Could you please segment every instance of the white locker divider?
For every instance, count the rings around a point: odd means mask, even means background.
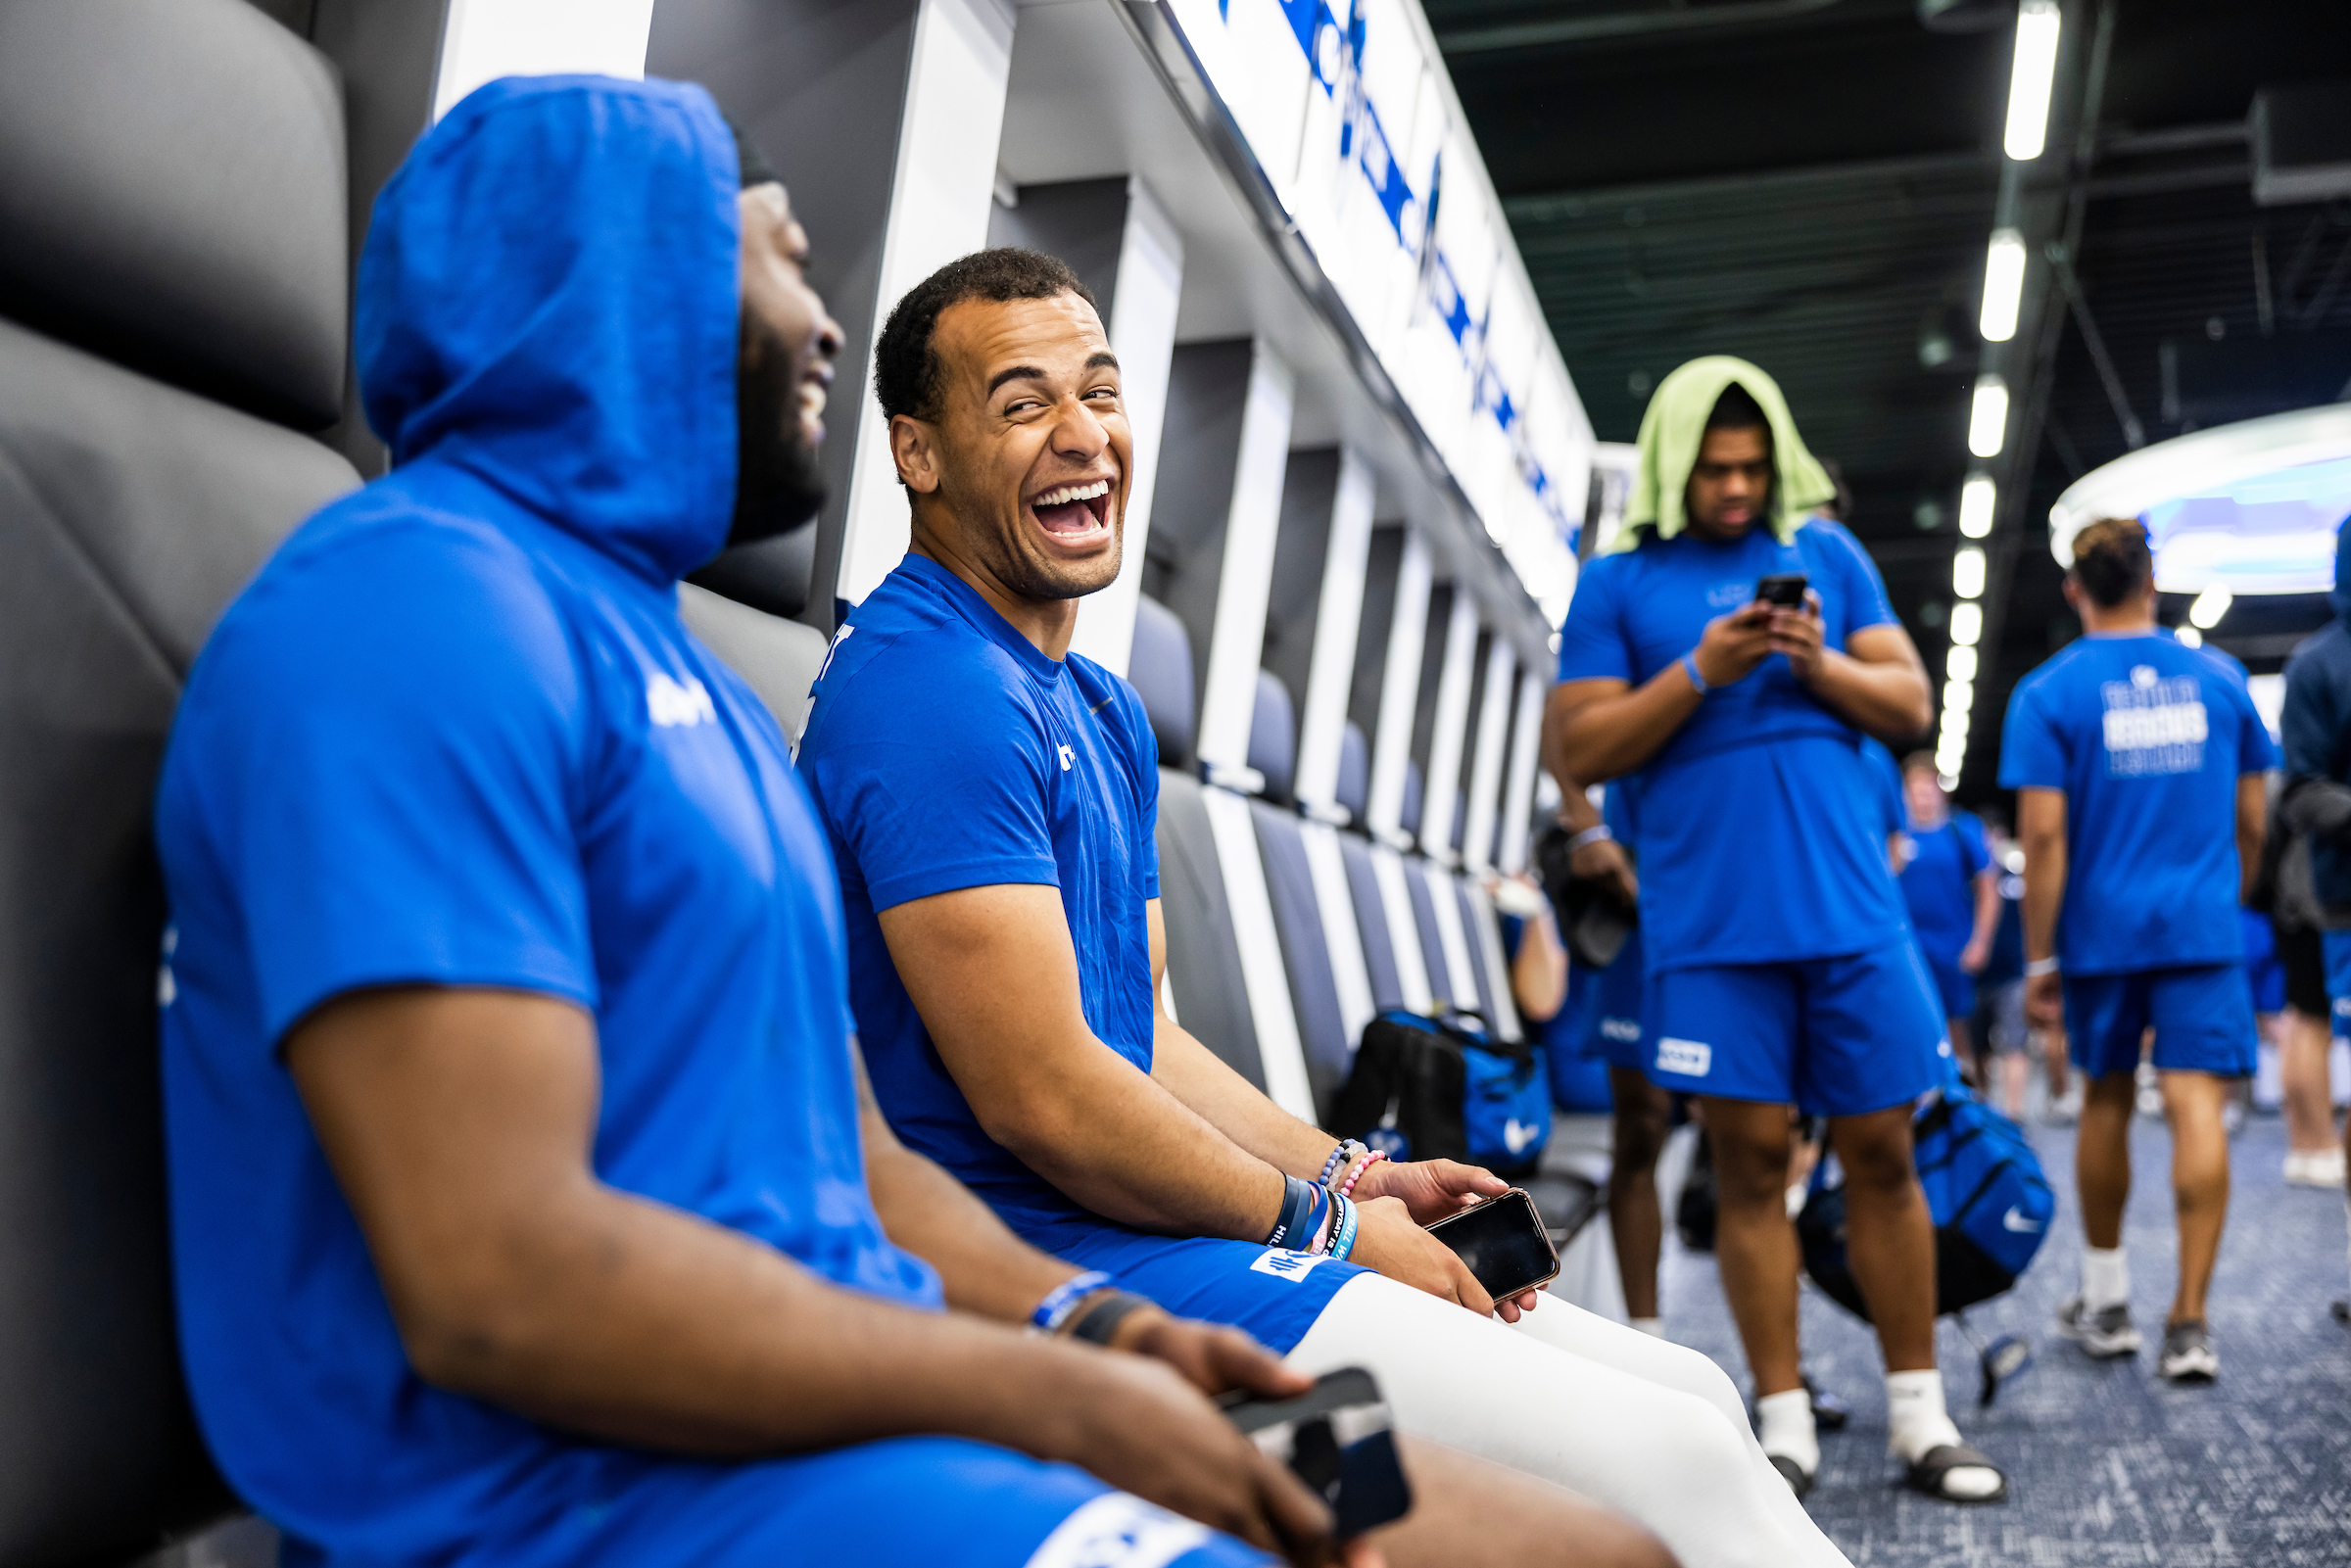
[[[436,120],[479,86],[506,75],[594,74],[642,79],[655,0],[448,0],[435,81],[432,116]]]
[[[1473,872],[1484,872],[1491,868],[1505,759],[1511,722],[1517,654],[1507,638],[1495,637],[1489,650],[1472,757],[1468,803],[1462,854],[1464,865]]]
[[[1262,338],[1252,346],[1250,372],[1225,530],[1195,751],[1212,784],[1222,778],[1258,787],[1247,762],[1296,391],[1294,375]]]
[[[1460,1008],[1477,1009],[1480,997],[1469,940],[1462,923],[1460,900],[1456,894],[1452,873],[1424,859],[1412,868],[1422,879],[1434,911],[1440,949],[1447,971],[1447,999]]]
[[[1334,813],[1338,767],[1360,633],[1376,491],[1375,474],[1355,448],[1342,448],[1318,608],[1308,686],[1300,721],[1300,736],[1293,793],[1310,816],[1325,817]]]
[[[1405,1008],[1424,1015],[1433,1012],[1435,997],[1406,879],[1408,874],[1403,857],[1387,844],[1374,842],[1369,850]]]
[[[1292,1004],[1276,927],[1248,800],[1213,784],[1201,791],[1223,878],[1251,1019],[1255,1028],[1266,1093],[1274,1103],[1311,1125],[1319,1119]]]
[[[876,328],[902,296],[942,264],[986,246],[1010,68],[1015,17],[1008,0],[923,0],[917,19],[880,272]],[[908,546],[910,516],[889,449],[888,426],[874,398],[871,360],[858,367],[853,469],[836,595],[859,603],[899,562]]]
[[[1366,963],[1342,848],[1335,828],[1311,818],[1301,823],[1302,837],[1332,973],[1346,1041],[1360,1042],[1364,1027],[1376,1016],[1376,1004]]]
[[[1418,689],[1431,580],[1429,549],[1417,534],[1408,528],[1400,562],[1390,631],[1384,656],[1367,805],[1367,828],[1374,840],[1399,849],[1412,847],[1399,825]]]
[[[1473,880],[1468,885],[1468,895],[1474,911],[1474,928],[1468,933],[1478,961],[1483,963],[1495,1003],[1496,1018],[1488,1021],[1497,1038],[1507,1040],[1521,1038],[1527,1031],[1516,1008],[1511,980],[1511,965],[1502,941],[1499,915],[1484,886]]]
[[[1108,335],[1119,361],[1123,402],[1131,430],[1132,467],[1123,527],[1121,570],[1111,585],[1081,601],[1071,648],[1123,676],[1128,665],[1158,469],[1184,261],[1183,238],[1171,217],[1139,178],[1128,178],[1128,207],[1121,241]]]
[[[1436,694],[1419,833],[1420,849],[1441,867],[1457,865],[1459,857],[1452,840],[1455,812],[1460,796],[1460,777],[1479,625],[1474,599],[1464,591],[1453,594]]]
[[[1511,751],[1508,787],[1499,827],[1500,836],[1497,866],[1505,875],[1526,870],[1532,831],[1532,815],[1538,770],[1541,722],[1550,684],[1539,669],[1521,671]]]

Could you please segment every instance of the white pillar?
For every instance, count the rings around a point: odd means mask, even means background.
[[[1201,700],[1196,754],[1213,782],[1221,771],[1236,779],[1245,773],[1279,516],[1295,393],[1294,376],[1262,338],[1254,346],[1223,549],[1209,658]]]
[[[1460,771],[1467,725],[1469,693],[1473,673],[1478,621],[1474,604],[1464,584],[1454,592],[1436,694],[1419,837],[1422,851],[1439,865],[1452,866],[1460,859],[1452,843],[1453,821],[1460,794]]]
[[[1372,837],[1400,848],[1410,843],[1401,836],[1400,818],[1415,711],[1416,707],[1431,574],[1427,546],[1408,529],[1399,566],[1396,594],[1384,662],[1367,805],[1367,826]]]
[[[1509,768],[1509,780],[1499,825],[1498,868],[1507,875],[1526,869],[1535,786],[1538,773],[1541,721],[1550,684],[1539,670],[1530,668],[1520,675]]]
[[[1504,765],[1512,716],[1511,698],[1514,692],[1515,650],[1507,638],[1496,636],[1489,650],[1472,760],[1466,822],[1462,852],[1465,866],[1480,874],[1491,867]]]
[[[1333,502],[1297,757],[1294,793],[1305,807],[1331,811],[1355,666],[1376,493],[1375,474],[1353,448],[1343,448]]]
[[[579,73],[643,78],[654,0],[448,0],[431,112],[436,120],[474,89],[503,76]]]
[[[902,295],[946,262],[986,246],[1015,22],[1009,0],[923,0],[917,21],[880,274],[876,329]],[[909,536],[909,508],[889,452],[888,428],[873,396],[873,368],[869,358],[856,379],[856,445],[839,577],[831,593],[857,603],[903,558]]]
[[[1109,586],[1081,601],[1071,648],[1124,676],[1128,663],[1166,413],[1176,316],[1184,261],[1182,238],[1172,220],[1139,179],[1129,177],[1128,214],[1122,236],[1108,332],[1120,364],[1122,399],[1131,430],[1132,466],[1122,535],[1123,557],[1119,577]]]

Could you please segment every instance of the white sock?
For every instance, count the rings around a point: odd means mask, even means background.
[[[1939,1369],[1888,1373],[1886,1380],[1890,1427],[1889,1451],[1906,1463],[1914,1463],[1936,1448],[1960,1445],[1962,1438],[1946,1412],[1943,1380]],[[1949,1470],[1942,1484],[1946,1495],[1963,1497],[1990,1497],[2000,1487],[1996,1471],[1973,1465]]]
[[[2106,1307],[2128,1302],[2130,1291],[2128,1266],[2124,1249],[2119,1246],[2111,1250],[2086,1246],[2083,1258],[2082,1276],[2083,1296],[2087,1309],[2093,1312]]]
[[[1640,1332],[1660,1339],[1666,1338],[1661,1316],[1630,1318],[1630,1326]]]
[[[1797,1463],[1807,1476],[1818,1473],[1820,1453],[1808,1390],[1801,1388],[1756,1399],[1756,1407],[1761,1427],[1758,1442],[1766,1454],[1785,1457]]]

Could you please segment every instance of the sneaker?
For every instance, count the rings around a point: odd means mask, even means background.
[[[2314,1152],[2288,1151],[2283,1160],[2283,1178],[2286,1185],[2340,1191],[2345,1187],[2346,1164],[2343,1151],[2339,1147]]]
[[[2044,1114],[2044,1120],[2050,1125],[2072,1125],[2078,1123],[2084,1104],[2084,1090],[2080,1081],[2070,1084],[2066,1093],[2050,1102]]]
[[[2201,1319],[2168,1325],[2158,1364],[2160,1376],[2175,1383],[2206,1384],[2216,1380],[2219,1364],[2205,1324]]]
[[[2056,1316],[2059,1335],[2082,1344],[2087,1354],[2098,1359],[2134,1356],[2141,1347],[2142,1338],[2133,1321],[2128,1304],[2116,1303],[2090,1313],[2083,1298],[2077,1296],[2064,1303]]]
[[[2141,1062],[2135,1076],[2135,1111],[2139,1118],[2161,1120],[2165,1113],[2158,1071],[2151,1063]]]

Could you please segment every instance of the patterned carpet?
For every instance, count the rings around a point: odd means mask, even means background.
[[[2283,1126],[2274,1117],[2255,1117],[2233,1143],[2234,1189],[2210,1311],[2223,1376],[2209,1389],[2172,1389],[2153,1376],[2154,1345],[2171,1293],[2176,1250],[2170,1212],[2167,1135],[2158,1121],[2134,1122],[2135,1188],[2126,1236],[2134,1279],[2134,1311],[2151,1342],[2135,1362],[2094,1363],[2053,1334],[2052,1312],[2079,1280],[2080,1225],[2072,1188],[2072,1129],[2036,1126],[2034,1135],[2061,1205],[2050,1239],[2017,1289],[1941,1326],[1942,1356],[1955,1420],[2011,1477],[2010,1503],[1963,1509],[1906,1492],[1885,1450],[1884,1401],[1875,1342],[1866,1327],[1807,1287],[1801,1313],[1808,1370],[1854,1407],[1848,1427],[1823,1438],[1823,1469],[1810,1510],[1858,1568],[2351,1568],[2351,1334],[2328,1316],[2328,1302],[2346,1292],[2345,1208],[2342,1196],[2282,1186]],[[1662,1282],[1670,1337],[1709,1353],[1746,1387],[1745,1368],[1710,1257],[1688,1254],[1669,1240]],[[1981,1341],[2015,1332],[2032,1339],[2036,1359],[1985,1412],[1976,1409],[1977,1353],[1968,1332]]]

